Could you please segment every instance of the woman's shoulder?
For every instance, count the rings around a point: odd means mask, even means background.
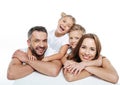
[[[102,60],[106,62],[106,61],[109,62],[110,62],[108,58],[105,56],[101,55],[102,59]]]
[[[105,56],[102,56],[102,62],[105,63],[109,63],[110,65],[110,63],[109,59]]]

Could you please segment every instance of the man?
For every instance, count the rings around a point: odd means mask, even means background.
[[[25,52],[18,50],[14,52],[16,53],[14,53],[11,61],[8,68],[7,78],[11,80],[13,80],[17,79],[22,78],[30,74],[35,71],[36,71],[49,76],[57,76],[60,70],[62,65],[60,61],[59,60],[55,60],[48,62],[41,61],[41,60],[47,52],[48,45],[47,42],[47,38],[48,36],[47,31],[44,27],[40,26],[36,26],[36,27],[31,28],[28,33],[28,39],[27,41],[28,47],[31,51],[33,55],[38,59],[34,60],[31,60],[29,59],[27,53],[27,49]]]

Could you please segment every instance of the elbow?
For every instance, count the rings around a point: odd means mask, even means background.
[[[15,80],[14,73],[12,73],[8,72],[7,75],[7,79],[11,80]]]
[[[67,80],[65,81],[72,82],[73,80],[73,79],[69,77],[65,78]]]
[[[58,76],[58,75],[60,71],[61,70],[55,69],[54,68],[51,72],[51,76],[55,77]]]
[[[119,76],[116,74],[111,74],[111,78],[110,76],[107,81],[112,82],[110,83],[116,84],[118,81],[119,80]]]
[[[58,75],[60,71],[60,70],[55,69],[53,72],[53,77],[59,76]]]
[[[64,74],[64,77],[66,81],[70,82],[74,81],[73,78]]]
[[[58,76],[58,75],[61,70],[61,68],[62,64],[59,65],[61,66],[55,65],[51,71],[50,75],[51,73],[51,76],[55,77]]]
[[[118,82],[119,78],[119,76],[118,75],[114,75],[112,79],[112,83],[115,84]]]

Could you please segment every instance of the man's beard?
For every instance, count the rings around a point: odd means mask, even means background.
[[[33,56],[34,56],[39,60],[43,59],[44,55],[44,53],[41,55],[37,54],[34,48],[32,47],[30,47],[31,52]]]

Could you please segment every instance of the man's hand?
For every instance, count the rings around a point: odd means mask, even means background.
[[[24,52],[20,50],[19,50],[15,51],[15,53],[13,54],[13,58],[17,58],[18,59],[22,62],[26,62],[24,63],[28,62],[28,60],[27,53]]]

